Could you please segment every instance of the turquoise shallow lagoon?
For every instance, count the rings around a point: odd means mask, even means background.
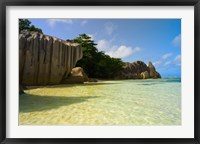
[[[22,125],[181,125],[181,80],[178,78],[164,78],[162,79],[132,80],[101,81],[96,83],[88,83],[80,85],[79,84],[51,86],[26,90],[26,94],[20,95],[19,98],[19,124]]]

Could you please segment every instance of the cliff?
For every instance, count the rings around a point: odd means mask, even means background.
[[[20,84],[29,86],[30,85],[39,85],[56,84],[60,84],[61,80],[66,78],[71,71],[75,66],[78,60],[82,59],[82,48],[79,44],[65,41],[57,38],[41,34],[42,33],[34,32],[22,31],[19,36],[19,82]]]
[[[123,67],[121,71],[116,75],[115,79],[140,79],[157,78],[161,78],[161,75],[157,72],[155,68],[151,62],[150,61],[148,65],[145,64],[145,63],[141,61],[135,61],[137,62],[130,63],[126,62]]]

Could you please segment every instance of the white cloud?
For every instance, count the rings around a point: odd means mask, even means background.
[[[123,58],[128,57],[134,53],[141,51],[141,48],[137,47],[133,48],[129,46],[123,45],[120,46],[114,45],[111,44],[111,41],[109,41],[102,39],[103,40],[99,40],[97,43],[97,48],[99,51],[103,51],[107,54],[112,57],[119,58]]]
[[[181,45],[181,34],[180,34],[176,36],[172,41],[173,46],[178,47],[182,46]]]
[[[81,20],[81,26],[85,26],[88,22],[87,20],[83,20],[82,22]]]
[[[170,65],[171,67],[171,65],[176,66],[181,66],[181,55],[179,54],[180,55],[176,55],[176,57],[170,61],[169,59],[167,62],[167,58],[171,57],[173,54],[172,53],[169,53],[165,54],[158,60],[154,62],[153,63],[154,66],[161,66],[162,63],[162,66],[166,66]]]
[[[172,64],[172,61],[169,61],[165,62],[164,66],[166,66]]]
[[[114,32],[115,29],[117,29],[117,26],[110,22],[109,22],[105,24],[105,29],[107,34],[110,35]]]
[[[133,53],[138,52],[142,50],[140,47],[135,47],[132,51]]]
[[[177,55],[174,60],[174,61],[179,62],[181,61],[181,55]]]
[[[158,66],[163,62],[159,60],[160,61],[157,61],[153,62],[153,65],[156,66]]]
[[[175,60],[165,62],[164,66],[170,65],[181,66],[181,55],[177,55],[174,59]]]
[[[111,46],[110,42],[103,39],[101,41],[100,39],[97,43],[97,49],[100,51],[106,51],[110,49],[111,47]]]
[[[54,27],[56,23],[61,23],[72,24],[73,23],[72,19],[47,19],[47,23],[52,27]]]
[[[162,58],[164,60],[172,56],[172,53],[167,53],[163,55]]]
[[[92,34],[87,34],[90,38],[91,36],[91,40],[94,40],[94,35]]]
[[[124,45],[121,45],[123,46],[113,48],[111,51],[105,53],[111,56],[112,57],[119,58],[123,58],[128,57],[134,53],[139,51],[142,49],[138,47],[134,48],[129,47]]]
[[[180,63],[181,61],[181,55],[177,55],[174,60],[176,63]]]
[[[174,54],[170,53],[165,53],[167,54],[162,55],[160,59],[152,63],[154,64],[152,65],[159,66],[162,64],[165,66],[171,64],[170,61],[165,62],[165,60],[172,56]]]
[[[164,66],[170,65],[181,66],[181,55],[177,55],[174,59],[175,60],[165,62]]]

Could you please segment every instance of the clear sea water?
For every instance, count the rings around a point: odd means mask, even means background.
[[[50,86],[42,88],[36,88],[29,90],[25,90],[26,94],[20,95],[19,98],[19,124],[22,125],[181,125],[181,78],[163,78],[161,79],[133,80],[126,80],[104,81],[93,83],[82,84],[66,85]]]

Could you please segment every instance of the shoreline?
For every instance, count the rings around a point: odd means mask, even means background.
[[[71,86],[75,85],[74,86],[76,85],[77,86],[95,85],[95,84],[97,85],[104,82],[113,81],[127,81],[131,80],[136,81],[144,81],[153,80],[157,80],[172,79],[182,79],[178,77],[174,77],[174,78],[172,77],[168,78],[162,77],[164,78],[156,79],[151,78],[147,79],[96,79],[99,81],[95,82],[88,82],[80,83],[62,84],[50,85],[46,85],[30,86],[24,86],[24,89],[25,91],[28,90],[40,88],[51,88],[51,87],[53,88],[58,87]]]

